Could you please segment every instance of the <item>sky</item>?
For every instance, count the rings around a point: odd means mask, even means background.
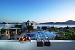
[[[26,22],[27,20],[34,21],[38,23],[45,22],[63,22],[69,20],[75,20],[75,0],[0,0],[0,22]]]

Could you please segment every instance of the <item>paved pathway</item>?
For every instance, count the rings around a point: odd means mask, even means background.
[[[75,41],[72,42],[72,41],[67,41],[65,42],[65,41],[55,41],[53,40],[51,41],[51,46],[50,47],[43,46],[43,47],[37,47],[37,44],[35,40],[30,42],[24,42],[24,43],[21,43],[17,41],[13,41],[12,39],[11,41],[7,41],[7,42],[2,41],[4,42],[0,41],[0,50],[75,50]],[[13,41],[13,42],[12,41]]]

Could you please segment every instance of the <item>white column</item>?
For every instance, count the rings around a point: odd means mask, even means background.
[[[17,33],[17,28],[16,30],[16,35]]]
[[[8,39],[10,39],[10,34],[8,29]]]
[[[6,31],[6,37],[7,35],[7,29]]]

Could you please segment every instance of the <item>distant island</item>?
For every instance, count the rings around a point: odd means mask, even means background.
[[[67,25],[67,24],[71,25],[75,25],[75,21],[71,20],[69,20],[65,22],[51,22],[39,23],[40,24],[63,24]]]
[[[0,22],[0,24],[21,24],[23,23],[15,22]]]

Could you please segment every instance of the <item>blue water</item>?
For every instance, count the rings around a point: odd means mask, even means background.
[[[59,25],[55,24],[39,24],[36,26],[42,27],[43,26],[54,27],[52,26],[57,27],[59,28],[60,27],[68,27],[66,26],[71,27],[75,27],[75,25],[69,25],[57,24]]]
[[[52,32],[44,31],[40,31],[42,32],[38,32],[31,34],[26,34],[26,36],[28,36],[32,38],[35,37],[33,38],[37,38],[39,34],[41,34],[41,38],[45,38],[46,33],[47,34],[49,38],[55,37],[57,35]]]
[[[0,28],[5,28],[5,24],[0,24]]]

